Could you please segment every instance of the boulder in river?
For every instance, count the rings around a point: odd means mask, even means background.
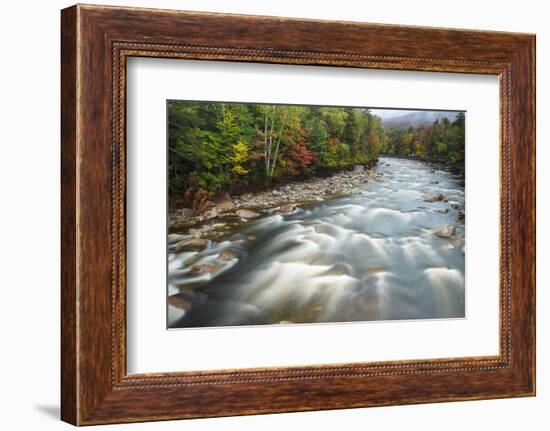
[[[433,233],[437,236],[441,238],[448,239],[452,237],[455,233],[456,229],[453,225],[440,225],[442,226],[438,226],[433,229]]]
[[[214,272],[220,268],[220,266],[212,263],[208,263],[204,264],[199,264],[195,265],[191,268],[190,273],[193,275],[198,275],[210,273]]]
[[[189,300],[185,294],[176,294],[168,297],[168,304],[182,310],[189,311],[192,305],[191,301]]]
[[[223,261],[229,261],[237,258],[237,257],[236,253],[228,249],[227,249],[223,251],[216,257],[220,260]]]
[[[260,215],[256,212],[248,209],[241,209],[237,211],[237,214],[239,217],[247,219],[254,218],[258,217]]]
[[[175,245],[175,252],[192,251],[201,251],[207,247],[208,241],[204,239],[200,238],[193,237],[189,237],[179,242]]]
[[[188,235],[195,236],[197,237],[201,235],[201,230],[196,228],[189,228],[188,233]]]
[[[185,240],[185,235],[177,234],[169,234],[168,237],[168,242],[171,243],[182,241],[184,238]]]
[[[424,202],[434,202],[443,201],[447,201],[447,198],[442,194],[439,193],[424,199]]]
[[[279,208],[279,212],[285,214],[289,214],[296,210],[297,206],[294,204],[284,204],[286,205],[281,205]]]

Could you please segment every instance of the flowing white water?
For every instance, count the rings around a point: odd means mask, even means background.
[[[290,215],[266,214],[243,225],[221,243],[212,243],[201,253],[168,253],[169,295],[179,294],[177,306],[168,305],[169,327],[192,327],[287,323],[302,323],[464,317],[465,298],[464,275],[464,225],[457,220],[459,211],[464,210],[464,187],[460,179],[429,164],[417,161],[382,157],[375,171],[377,180],[367,182],[359,194],[303,206]],[[433,228],[442,225],[454,226],[457,232],[450,238],[441,238],[434,234]],[[425,199],[436,194],[443,194],[448,201],[425,202]]]

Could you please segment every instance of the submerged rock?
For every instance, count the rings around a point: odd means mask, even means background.
[[[184,263],[185,266],[189,266],[194,264],[198,262],[201,258],[202,257],[198,254],[194,254],[185,260]]]
[[[441,238],[447,239],[452,237],[455,234],[456,230],[454,226],[452,225],[443,225],[436,227],[433,229],[433,233],[437,236]]]
[[[447,198],[442,194],[439,193],[424,199],[424,202],[432,202],[443,201],[447,201]]]
[[[379,273],[384,271],[385,270],[381,267],[377,266],[373,266],[366,271],[368,272],[366,273],[373,274]]]

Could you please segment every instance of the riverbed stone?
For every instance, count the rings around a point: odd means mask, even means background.
[[[216,197],[213,201],[216,209],[217,213],[221,213],[229,211],[233,211],[236,207],[236,205],[228,194],[221,194]]]
[[[181,217],[186,219],[191,218],[195,215],[195,211],[189,208],[182,208],[179,212]]]
[[[442,201],[446,201],[446,197],[443,194],[439,193],[432,196],[428,197],[423,200],[426,202],[433,202]]]
[[[246,219],[255,218],[259,216],[259,213],[256,212],[248,209],[241,209],[237,211],[237,214],[238,216]]]
[[[218,216],[218,212],[217,207],[213,207],[213,208],[205,212],[204,213],[203,215],[206,220],[209,220],[214,218]]]
[[[237,254],[231,250],[225,249],[227,250],[222,251],[216,258],[222,261],[229,261],[237,258]]]
[[[206,263],[204,264],[199,264],[195,265],[191,268],[190,273],[193,275],[198,275],[210,273],[214,272],[220,268],[220,266],[216,264],[210,263]]]
[[[448,239],[452,237],[455,234],[456,230],[454,226],[452,225],[440,225],[442,226],[438,226],[433,229],[433,233],[437,236],[441,238]]]
[[[197,237],[201,235],[201,229],[193,228],[189,228],[188,231],[188,235],[194,236],[198,236]]]
[[[184,238],[185,240],[185,235],[177,234],[169,234],[168,237],[168,242],[171,243],[182,241]]]
[[[205,249],[208,245],[208,241],[204,239],[200,238],[193,237],[189,237],[179,242],[175,245],[175,252],[192,251],[201,251]]]
[[[189,311],[191,308],[192,304],[190,300],[188,299],[187,295],[183,294],[179,293],[181,294],[175,294],[168,297],[168,304],[182,310]]]
[[[289,214],[295,211],[297,207],[295,204],[286,204],[279,207],[279,212],[285,214]]]

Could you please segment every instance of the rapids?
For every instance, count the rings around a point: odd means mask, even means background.
[[[375,179],[366,183],[358,194],[299,206],[291,215],[266,211],[259,217],[240,225],[221,242],[211,242],[203,252],[175,252],[173,245],[169,244],[168,265],[168,295],[179,294],[176,306],[168,305],[168,324],[170,328],[296,323],[338,322],[407,319],[450,318],[464,317],[465,310],[464,255],[464,224],[458,221],[458,212],[464,210],[464,186],[461,179],[446,171],[420,161],[383,157],[374,169]],[[434,228],[444,225],[455,227],[455,233],[450,239],[434,235]],[[431,202],[425,200],[440,193],[447,199]]]

